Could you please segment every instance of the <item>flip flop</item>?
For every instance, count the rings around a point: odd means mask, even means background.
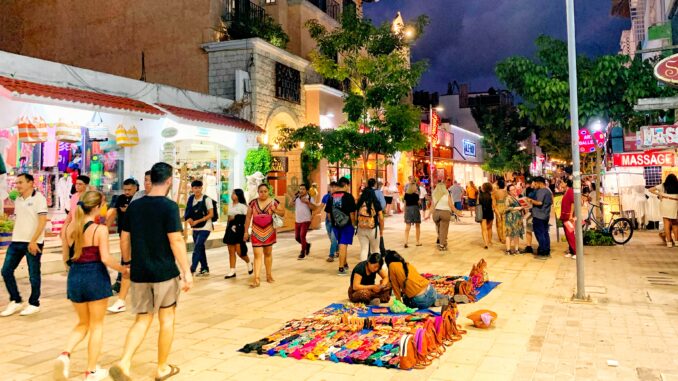
[[[179,367],[169,364],[171,365],[167,365],[170,367],[170,372],[167,374],[161,377],[155,377],[155,381],[163,381],[178,374],[180,371]]]
[[[131,381],[131,377],[130,376],[125,374],[122,369],[119,365],[113,365],[109,370],[109,374],[111,378],[115,381]]]

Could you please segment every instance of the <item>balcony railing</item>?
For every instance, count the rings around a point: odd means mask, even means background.
[[[225,0],[225,6],[224,19],[226,22],[241,21],[256,23],[263,23],[266,15],[264,8],[248,0]]]
[[[340,22],[341,14],[341,5],[338,1],[334,0],[307,0],[311,3],[320,9],[334,19]]]

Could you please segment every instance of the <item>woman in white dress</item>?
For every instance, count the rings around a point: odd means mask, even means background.
[[[664,183],[650,189],[649,192],[657,195],[660,200],[660,209],[664,224],[665,234],[665,239],[667,247],[671,247],[675,246],[674,239],[678,239],[678,178],[673,174],[669,174],[664,181]],[[673,237],[670,235],[673,230]]]

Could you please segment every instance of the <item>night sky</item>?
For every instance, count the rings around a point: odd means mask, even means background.
[[[430,16],[430,22],[425,31],[424,37],[418,40],[412,50],[413,60],[428,59],[430,69],[424,74],[419,89],[444,93],[448,82],[455,80],[461,83],[468,83],[472,91],[485,91],[491,86],[503,88],[494,74],[494,67],[497,62],[512,55],[532,56],[535,50],[534,41],[541,34],[566,39],[565,0],[383,0],[364,5],[365,17],[379,23],[392,20],[399,10],[405,20],[413,19],[422,13]],[[610,0],[577,0],[575,4],[575,11],[578,54],[593,56],[604,54],[618,53],[621,31],[630,28],[630,20],[610,16]]]

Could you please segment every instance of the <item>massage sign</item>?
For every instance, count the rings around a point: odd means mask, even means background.
[[[613,157],[614,166],[636,167],[659,166],[667,166],[669,167],[674,166],[675,158],[675,154],[672,152],[646,152],[614,154]]]

